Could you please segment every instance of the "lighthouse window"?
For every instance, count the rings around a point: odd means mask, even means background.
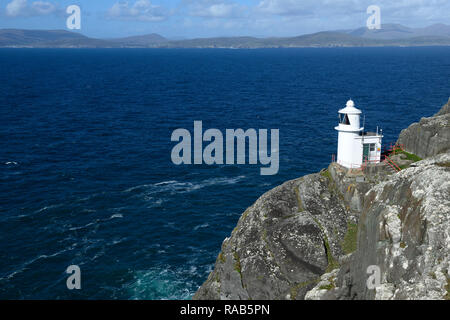
[[[350,125],[350,123],[347,113],[344,118],[344,122],[346,125]]]
[[[348,116],[349,115],[345,114],[341,122],[341,123],[346,125],[350,125],[349,118],[348,120]]]

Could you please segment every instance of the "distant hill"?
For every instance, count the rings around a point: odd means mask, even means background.
[[[233,37],[209,38],[205,38],[177,41],[169,41],[165,43],[158,44],[157,47],[174,48],[275,48],[313,47],[363,47],[386,46],[431,46],[435,45],[446,46],[450,46],[450,37],[428,36],[417,36],[408,38],[392,39],[377,39],[366,37],[357,36],[343,32],[338,32],[328,31],[294,37],[276,38]]]
[[[33,30],[11,29],[0,29],[0,47],[108,47],[109,45],[107,41],[87,37],[79,33],[62,30]]]
[[[364,27],[353,30],[347,31],[347,33],[354,36],[373,39],[388,40],[394,40],[428,36],[433,37],[450,37],[450,26],[442,24],[437,24],[433,25],[423,28],[411,28],[407,27],[397,24],[384,24],[381,29],[368,30],[370,29]]]
[[[343,33],[332,31],[327,31],[290,38],[284,38],[281,42],[283,46],[290,47],[317,47],[354,46],[373,46],[382,45],[382,43],[376,40],[366,39]]]
[[[386,24],[379,30],[370,30],[364,27],[352,30],[328,31],[292,37],[257,38],[253,37],[227,37],[203,38],[180,40],[169,40],[158,34],[152,34],[112,39],[96,39],[87,37],[79,33],[62,30],[34,30],[0,29],[0,47],[24,47],[47,48],[170,48],[278,48],[305,47],[362,47],[385,46],[450,46],[450,25],[438,24],[423,28],[411,28],[396,24]]]
[[[440,24],[435,24],[421,29],[417,29],[421,36],[425,36],[429,35],[440,36],[450,37],[450,25]]]
[[[153,45],[168,42],[168,39],[167,39],[160,35],[155,33],[150,34],[138,36],[133,36],[122,38],[110,39],[109,41],[120,44],[127,47],[130,46],[135,46],[139,47]]]

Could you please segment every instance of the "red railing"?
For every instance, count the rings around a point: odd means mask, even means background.
[[[397,151],[405,149],[403,144],[391,143],[388,145],[384,145],[382,148],[382,153],[388,154],[388,155],[392,153],[395,155]]]
[[[395,155],[399,151],[403,150],[404,148],[404,144],[391,143],[388,145],[384,145],[383,147],[382,156],[384,156],[384,162],[386,163],[397,172],[401,171],[401,169],[390,157],[391,154]]]
[[[401,168],[393,161],[392,160],[389,156],[385,155],[385,159],[384,162],[388,164],[390,166],[396,171],[398,172],[401,171]]]
[[[361,169],[364,170],[369,164],[373,163],[375,164],[381,162],[377,160],[372,160],[364,159],[363,164],[362,162]]]

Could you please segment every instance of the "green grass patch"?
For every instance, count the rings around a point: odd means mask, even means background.
[[[333,277],[332,277],[328,279],[329,283],[327,285],[323,285],[318,288],[321,290],[328,290],[328,291],[333,289],[336,288],[336,285]]]
[[[347,223],[347,230],[345,235],[341,246],[342,246],[343,251],[346,255],[356,251],[357,247],[357,237],[358,225],[354,223],[348,222]]]
[[[328,265],[324,273],[328,273],[335,269],[339,268],[340,266],[338,262],[333,256],[331,252],[331,250],[325,230],[321,224],[318,219],[313,217],[313,219],[317,224],[322,231],[323,231],[324,237],[324,243],[326,250]]]
[[[234,260],[235,258],[234,270],[236,270],[240,275],[241,273],[241,266],[239,257],[237,253],[235,251],[234,254]]]
[[[328,273],[340,267],[340,266],[337,260],[335,260],[331,252],[331,249],[327,238],[325,238],[325,244],[327,256],[328,264],[327,268],[325,272],[326,273]]]
[[[331,173],[327,170],[329,169],[324,169],[326,170],[322,170],[320,171],[320,175],[322,175],[324,177],[330,179],[328,180],[332,180],[332,178]]]
[[[406,152],[407,151],[400,150],[396,152],[396,154],[402,154],[406,156],[406,159],[414,162],[420,161],[423,159],[414,154]]]

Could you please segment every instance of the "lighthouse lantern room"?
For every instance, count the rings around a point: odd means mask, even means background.
[[[337,163],[347,168],[361,168],[362,164],[375,163],[380,163],[381,151],[382,133],[377,132],[365,132],[360,122],[361,110],[357,109],[353,101],[348,100],[345,108],[339,110],[339,125],[334,128],[338,131],[338,140]]]

